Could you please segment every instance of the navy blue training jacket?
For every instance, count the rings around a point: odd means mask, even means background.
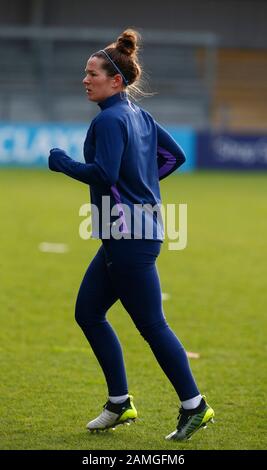
[[[184,152],[167,131],[160,126],[149,113],[131,102],[125,92],[111,96],[99,103],[101,111],[91,122],[84,144],[84,158],[86,163],[81,163],[71,159],[62,149],[51,149],[49,159],[49,168],[54,171],[59,171],[90,186],[91,202],[98,210],[92,212],[93,218],[93,237],[100,238],[108,238],[106,229],[115,223],[112,220],[120,220],[119,231],[134,237],[137,231],[140,238],[145,238],[145,229],[142,224],[141,230],[136,222],[141,206],[148,205],[152,207],[161,205],[159,181],[167,176],[185,162]],[[163,240],[162,222],[155,212],[146,209],[145,213],[146,220],[153,233],[151,239]],[[111,222],[102,214],[103,200],[110,201],[110,207],[116,206],[117,210],[112,212]],[[98,211],[100,223],[95,218]],[[124,216],[130,213],[130,219]]]

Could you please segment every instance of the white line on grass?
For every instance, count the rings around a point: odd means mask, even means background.
[[[194,359],[198,359],[200,358],[200,354],[199,353],[191,352],[192,351],[187,351],[186,353],[188,358]],[[162,301],[164,301],[169,300],[171,296],[169,295],[171,294],[166,293],[162,293]]]
[[[197,359],[201,358],[200,357],[200,354],[198,353],[193,352],[189,352],[187,351],[186,353],[188,358]]]
[[[43,252],[56,253],[61,253],[59,254],[65,253],[69,251],[69,248],[67,244],[61,243],[57,243],[43,242],[39,244],[39,250]]]
[[[162,300],[165,301],[170,299],[170,294],[166,293],[162,293]]]

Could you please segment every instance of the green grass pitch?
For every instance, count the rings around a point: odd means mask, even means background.
[[[187,351],[199,352],[200,358],[191,360],[191,365],[201,391],[216,411],[216,423],[196,434],[191,441],[183,443],[167,442],[163,437],[175,428],[178,406],[176,394],[158,366],[147,345],[136,330],[120,304],[116,303],[108,315],[122,341],[130,386],[140,418],[135,425],[121,427],[103,434],[91,435],[85,429],[86,423],[100,412],[106,398],[106,389],[102,373],[73,316],[76,295],[83,274],[99,245],[99,241],[79,239],[78,230],[81,219],[78,214],[79,206],[89,200],[86,186],[61,175],[38,170],[0,169],[0,215],[1,219],[0,242],[0,313],[1,317],[0,344],[1,375],[0,390],[0,449],[7,449],[205,449],[266,449],[266,401],[264,395],[266,391],[266,358],[267,258],[267,174],[213,173],[180,174],[170,177],[161,183],[163,203],[188,203],[188,247],[183,251],[168,251],[166,240],[158,264],[163,291],[171,296],[163,304],[167,320],[182,341]],[[44,253],[37,248],[43,241],[69,244],[70,251],[64,254]]]

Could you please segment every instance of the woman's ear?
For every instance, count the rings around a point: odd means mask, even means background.
[[[121,87],[122,89],[123,84],[123,80],[121,75],[120,74],[116,74],[113,78],[113,80],[114,88],[118,88]]]

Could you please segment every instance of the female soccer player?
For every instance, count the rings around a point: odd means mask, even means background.
[[[122,351],[118,338],[106,318],[107,311],[119,299],[129,314],[140,333],[148,343],[162,369],[174,387],[181,402],[176,430],[168,435],[166,439],[182,440],[190,438],[192,434],[213,419],[214,412],[200,393],[191,372],[185,350],[180,342],[168,325],[163,314],[160,284],[155,264],[160,251],[163,235],[161,218],[152,210],[145,210],[145,217],[140,219],[140,208],[146,205],[153,207],[160,204],[159,180],[167,176],[184,163],[185,157],[181,148],[167,132],[153,118],[150,114],[131,102],[128,97],[131,90],[135,88],[141,75],[141,68],[137,57],[139,36],[136,31],[128,29],[122,33],[114,43],[92,54],[87,63],[83,83],[89,100],[98,103],[100,111],[91,123],[84,145],[85,163],[76,162],[60,149],[51,149],[49,159],[49,169],[61,172],[90,186],[91,202],[99,211],[99,221],[106,220],[106,213],[103,218],[103,198],[109,197],[110,207],[117,210],[111,214],[110,222],[99,223],[93,230],[101,240],[101,246],[88,268],[80,287],[77,299],[75,316],[98,360],[106,379],[108,391],[108,400],[99,416],[88,423],[87,428],[91,431],[108,429],[135,419],[138,415],[129,393]],[[140,225],[144,218],[147,226]]]

